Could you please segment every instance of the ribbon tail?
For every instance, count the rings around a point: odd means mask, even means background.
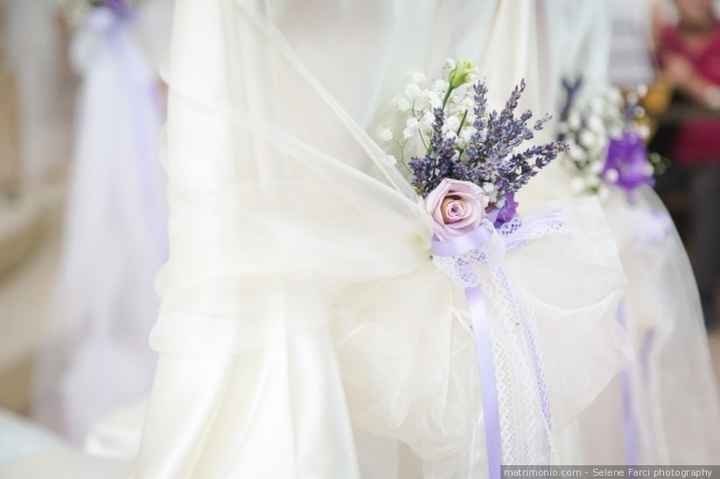
[[[623,425],[624,439],[625,459],[627,465],[637,465],[639,458],[638,454],[639,442],[639,433],[633,397],[632,384],[632,375],[631,366],[627,365],[621,372],[620,380],[621,382],[621,392],[623,412]],[[627,319],[626,321],[624,303],[621,302],[618,307],[617,318],[622,327],[628,332]]]
[[[483,416],[486,441],[486,446],[489,474],[489,479],[497,479],[501,478],[502,456],[502,448],[499,409],[495,365],[492,342],[485,297],[480,287],[467,287],[465,292],[469,307],[479,366],[482,394]]]

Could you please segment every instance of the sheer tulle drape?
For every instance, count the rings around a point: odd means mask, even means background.
[[[633,193],[630,199],[617,190],[603,204],[628,279],[623,311],[627,329],[622,343],[631,360],[626,367],[631,381],[631,404],[638,438],[637,459],[644,463],[675,464],[709,463],[718,457],[720,413],[695,281],[684,248],[668,214],[657,195],[650,188]],[[546,38],[550,60],[544,72],[556,80],[555,95],[548,98],[557,105],[564,99],[557,88],[562,78],[583,78],[582,96],[589,98],[603,93],[609,84],[608,66],[610,53],[610,6],[602,2],[544,1]],[[564,462],[618,464],[628,459],[621,442],[612,439],[627,435],[623,427],[622,381],[617,377],[588,410],[574,422],[563,440]],[[559,185],[566,195],[570,193],[570,182]],[[596,431],[596,437],[590,442],[588,431]],[[603,419],[612,410],[611,421]]]
[[[138,477],[381,477],[457,477],[470,477],[485,469],[473,344],[466,327],[463,298],[429,260],[429,229],[410,188],[391,161],[365,133],[388,114],[383,107],[402,86],[407,71],[436,72],[448,53],[465,52],[476,39],[486,39],[484,69],[498,98],[503,97],[521,77],[539,77],[532,57],[536,40],[533,2],[502,2],[471,7],[442,2],[262,2],[222,0],[203,2],[184,0],[177,4],[168,131],[171,254],[158,282],[164,300],[151,342],[161,355],[138,464]],[[586,407],[619,369],[622,359],[613,312],[621,295],[622,275],[598,205],[582,201],[567,213],[570,235],[544,240],[507,258],[507,269],[536,323],[552,394],[553,412],[560,428]],[[499,295],[492,306],[498,322],[504,319]],[[450,27],[472,23],[466,37]],[[526,212],[542,206],[528,194]],[[528,104],[538,104],[539,90],[533,90]],[[383,447],[382,458],[364,450]]]

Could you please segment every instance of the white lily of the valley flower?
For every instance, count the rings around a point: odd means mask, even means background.
[[[572,190],[576,193],[580,193],[584,191],[586,187],[585,181],[580,177],[574,177],[571,182],[571,186]]]
[[[623,101],[622,95],[619,90],[615,89],[609,89],[606,95],[607,100],[612,104],[617,105],[622,105]]]
[[[407,98],[403,97],[398,97],[395,101],[395,105],[400,112],[405,112],[409,111],[411,107],[411,103]]]
[[[416,84],[414,83],[410,83],[406,88],[405,93],[407,97],[411,100],[415,99],[416,98],[421,95],[422,91],[420,87]]]
[[[421,84],[425,82],[426,81],[426,77],[423,73],[417,72],[415,72],[411,74],[411,81],[417,84]]]
[[[424,92],[424,96],[425,98],[433,109],[440,108],[442,107],[442,101],[437,93],[428,90]]]
[[[588,148],[594,147],[597,143],[597,137],[592,131],[586,130],[581,133],[580,138],[580,143],[584,146]]]
[[[447,80],[439,79],[433,83],[432,90],[437,93],[440,94],[445,94],[449,87],[449,84]]]
[[[460,125],[460,119],[456,116],[452,116],[446,119],[444,126],[444,130],[449,131],[456,132],[458,129]]]
[[[377,136],[380,140],[384,142],[388,142],[392,141],[393,137],[393,134],[391,129],[385,126],[379,128],[377,132]]]
[[[477,131],[474,127],[470,126],[465,126],[461,131],[461,137],[465,143],[469,143],[472,139],[473,136]]]
[[[428,111],[423,114],[423,115],[420,120],[420,123],[423,129],[431,129],[435,119],[433,113],[429,111]]]
[[[598,161],[594,161],[590,166],[590,171],[594,174],[598,174],[602,172],[603,166],[602,162]]]
[[[605,173],[605,178],[608,182],[613,183],[617,182],[619,178],[619,174],[617,170],[613,169],[608,169]]]
[[[602,120],[599,116],[593,115],[588,118],[588,127],[592,130],[596,132],[604,132],[605,128],[604,124]]]
[[[460,107],[464,109],[464,110],[471,111],[474,107],[474,100],[472,96],[465,96],[461,102],[460,103]]]
[[[575,144],[571,144],[569,147],[568,153],[571,158],[575,160],[581,160],[585,157],[585,153],[579,146]]]
[[[403,130],[403,134],[404,138],[408,139],[414,137],[418,131],[419,123],[417,119],[413,117],[408,119],[406,123],[405,129]]]

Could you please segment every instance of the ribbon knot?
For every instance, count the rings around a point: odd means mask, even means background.
[[[437,267],[448,275],[455,283],[464,288],[479,286],[481,282],[480,267],[485,266],[493,269],[501,266],[506,253],[506,245],[504,237],[499,233],[490,221],[484,220],[477,228],[465,235],[444,240],[434,238],[432,242],[433,260]]]

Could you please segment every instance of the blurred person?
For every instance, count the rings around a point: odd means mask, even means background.
[[[706,118],[687,118],[679,126],[672,150],[672,158],[682,166],[690,170],[690,207],[691,235],[690,244],[694,268],[698,282],[708,324],[716,323],[716,293],[720,276],[720,254],[717,249],[720,242],[720,220],[715,209],[720,202],[720,118]],[[681,102],[686,102],[698,108],[716,110],[720,109],[720,27],[713,2],[709,0],[676,0],[678,24],[665,27],[660,34],[659,53],[663,75],[679,93]]]

